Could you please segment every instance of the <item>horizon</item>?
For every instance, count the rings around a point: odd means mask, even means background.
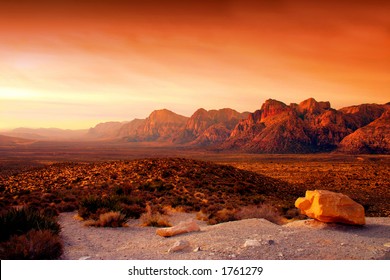
[[[390,72],[390,3],[341,0],[334,4],[327,1],[249,1],[217,1],[202,3],[198,1],[126,1],[61,1],[28,1],[19,0],[0,4],[0,132],[22,127],[33,128],[88,129],[102,122],[115,121],[130,121],[136,118],[145,118],[155,109],[164,108],[189,118],[198,108],[212,109],[231,108],[240,112],[258,110],[266,99],[272,98],[288,104],[297,103],[312,97],[319,101],[330,101],[332,109],[368,103],[386,104],[390,100]]]

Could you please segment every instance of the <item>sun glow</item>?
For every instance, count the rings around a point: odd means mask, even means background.
[[[42,98],[42,93],[37,92],[30,89],[10,88],[4,87],[0,87],[0,100],[32,100],[30,101],[38,100]]]

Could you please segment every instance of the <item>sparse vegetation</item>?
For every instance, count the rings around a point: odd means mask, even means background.
[[[63,245],[60,237],[49,230],[30,230],[25,234],[18,236],[19,235],[14,235],[7,241],[0,244],[0,259],[19,260],[50,260],[59,259],[63,252]]]
[[[60,231],[60,226],[52,217],[48,217],[41,214],[37,212],[27,208],[21,208],[19,209],[11,209],[1,215],[0,216],[0,242],[4,242],[14,235],[18,236],[26,233],[31,230],[50,230],[53,234],[58,235]]]
[[[259,205],[255,205],[245,206],[243,207],[234,214],[235,218],[238,220],[254,218],[262,218],[276,224],[283,224],[287,222],[287,219],[281,215],[281,214],[276,207],[269,204],[261,204]]]
[[[97,221],[93,220],[87,221],[86,224],[87,226],[104,227],[125,227],[128,220],[121,212],[115,212],[111,211],[106,213],[100,214],[99,218]]]
[[[60,229],[60,225],[56,222],[52,216],[45,216],[38,212],[27,208],[23,208],[19,209],[11,209],[1,215],[0,216],[0,225],[1,229],[0,236],[0,259],[58,259],[62,253],[62,244],[59,237]]]
[[[160,213],[155,210],[152,210],[152,207],[149,205],[147,205],[145,213],[141,215],[140,220],[142,226],[161,227],[171,227],[172,225],[169,221],[168,216]]]
[[[89,220],[100,220],[102,214],[110,212],[120,212],[126,218],[139,218],[141,214],[145,211],[137,202],[133,200],[128,196],[123,194],[117,195],[103,197],[93,196],[89,196],[81,200],[80,205],[78,212],[79,216],[84,219]]]
[[[237,215],[244,207],[263,204],[273,204],[281,215],[289,219],[301,217],[294,208],[294,202],[297,197],[303,196],[307,189],[325,189],[343,193],[365,206],[367,216],[390,216],[390,211],[388,188],[390,175],[387,167],[389,158],[384,156],[357,157],[336,156],[308,156],[304,155],[288,156],[253,156],[228,157],[221,155],[214,159],[223,161],[223,164],[180,158],[161,158],[127,161],[98,162],[89,164],[61,163],[16,173],[0,173],[0,187],[2,194],[0,201],[0,213],[17,206],[24,205],[46,216],[54,217],[60,212],[78,210],[80,216],[87,220],[99,220],[100,215],[109,212],[120,212],[127,218],[138,218],[144,213],[147,202],[162,209],[169,206],[184,211],[200,211],[213,223],[238,219]]]

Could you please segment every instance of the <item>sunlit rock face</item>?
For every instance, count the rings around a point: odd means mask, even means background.
[[[329,223],[333,222],[338,223],[342,223],[356,225],[365,225],[365,212],[363,206],[353,200],[347,196],[340,193],[337,193],[325,190],[315,190],[313,191],[306,191],[305,197],[301,197],[296,200],[295,206],[301,210],[301,213],[306,215],[319,221]]]

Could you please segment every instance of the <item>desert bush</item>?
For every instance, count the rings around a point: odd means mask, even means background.
[[[86,222],[87,227],[88,226],[103,227],[121,227],[125,226],[128,220],[121,212],[115,212],[111,211],[106,213],[100,214],[99,218],[97,221],[91,220]]]
[[[237,211],[233,209],[228,209],[224,208],[224,209],[218,211],[214,213],[211,213],[209,217],[208,224],[212,225],[215,224],[232,221],[237,220],[236,216],[235,215]]]
[[[122,204],[121,207],[121,211],[126,217],[131,218],[137,219],[145,212],[145,208],[140,206],[136,204],[130,205]]]
[[[287,221],[286,220],[280,213],[277,208],[272,205],[268,204],[261,204],[256,206],[254,205],[246,206],[242,207],[239,211],[235,213],[235,218],[238,220],[254,218],[262,218],[276,224],[283,224]]]
[[[0,248],[0,259],[19,260],[48,260],[59,259],[63,252],[63,245],[60,237],[56,234],[49,230],[31,230],[24,234],[19,236],[15,235],[11,237],[8,241],[1,243]]]
[[[113,195],[105,197],[91,196],[85,198],[80,201],[78,213],[81,218],[86,219],[91,219],[98,220],[100,215],[101,214],[112,211],[115,212],[120,212],[128,218],[139,218],[144,211],[142,206],[143,202],[139,198],[126,195]]]
[[[173,225],[169,222],[167,215],[164,215],[154,210],[153,211],[149,204],[146,207],[146,212],[142,214],[140,218],[141,224],[143,226],[162,227],[169,227]]]
[[[81,218],[86,219],[92,219],[96,220],[98,219],[100,214],[107,212],[113,211],[117,211],[121,210],[119,208],[118,201],[113,199],[109,197],[104,198],[96,196],[90,196],[85,198],[80,201],[78,213]]]
[[[43,215],[36,211],[27,208],[23,208],[19,209],[12,208],[0,216],[0,242],[6,241],[13,235],[22,235],[33,229],[38,230],[49,230],[54,234],[58,235],[60,231],[60,226],[53,217],[48,217]]]
[[[209,215],[208,214],[203,211],[205,210],[199,210],[201,211],[197,212],[196,217],[197,220],[204,221],[208,221],[209,217]]]

